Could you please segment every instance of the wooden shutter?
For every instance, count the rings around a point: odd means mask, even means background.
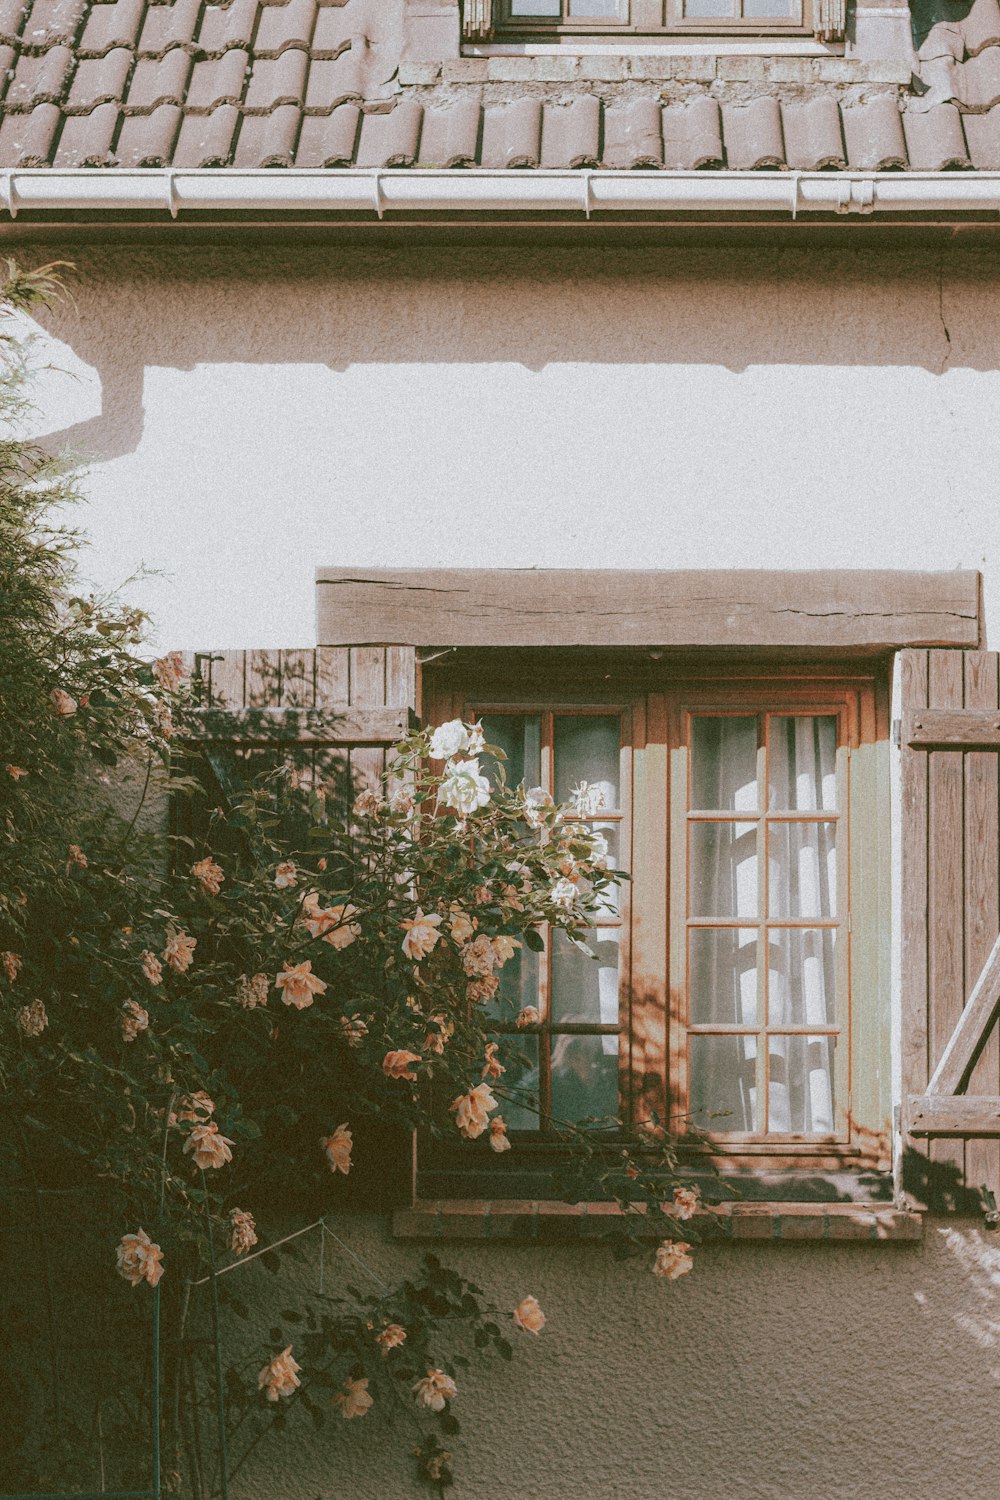
[[[902,704],[902,1008],[903,1186],[913,1201],[932,1208],[976,1210],[981,1185],[1000,1188],[1000,1046],[994,1021],[1000,994],[1000,949],[994,951],[1000,927],[1000,670],[1000,657],[994,652],[935,649],[900,653]]]

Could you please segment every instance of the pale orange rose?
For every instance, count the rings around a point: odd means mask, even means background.
[[[282,998],[285,1004],[300,1010],[312,1006],[315,996],[323,994],[327,988],[326,983],[312,973],[311,961],[306,960],[296,965],[291,965],[276,976],[276,986],[282,993]]]
[[[498,1115],[490,1121],[490,1132],[489,1141],[491,1149],[498,1154],[511,1150],[511,1143],[507,1134],[507,1128],[502,1116]]]
[[[276,889],[293,889],[297,883],[297,870],[293,861],[281,861],[276,868],[273,882]]]
[[[674,1188],[673,1197],[673,1207],[674,1217],[682,1221],[690,1220],[696,1214],[700,1201],[700,1193],[698,1189],[690,1189],[679,1186]]]
[[[369,1382],[367,1378],[356,1379],[349,1376],[344,1383],[343,1389],[332,1398],[332,1405],[340,1407],[342,1417],[348,1420],[364,1416],[373,1405],[373,1399],[368,1391]]]
[[[400,925],[406,934],[402,944],[403,953],[412,961],[418,961],[430,953],[442,934],[437,930],[442,920],[438,914],[426,915],[419,908],[414,918],[404,920]]]
[[[267,975],[263,973],[257,973],[250,977],[242,975],[237,983],[236,1000],[244,1008],[251,1009],[267,1004],[269,989],[269,981]]]
[[[144,1230],[140,1228],[137,1233],[124,1235],[116,1249],[116,1268],[119,1275],[135,1287],[145,1280],[152,1288],[157,1285],[163,1274],[163,1253],[159,1245],[152,1242]]]
[[[307,898],[303,905],[303,922],[313,938],[320,938],[339,952],[349,946],[362,934],[361,926],[352,919],[358,915],[357,908],[350,904],[343,904],[323,909],[314,895]]]
[[[149,1016],[147,1011],[134,1000],[129,1000],[126,1004],[124,1013],[121,1018],[121,1029],[123,1040],[128,1043],[136,1040],[139,1034],[147,1030],[149,1025]]]
[[[232,1160],[232,1153],[229,1148],[235,1142],[221,1135],[218,1125],[213,1121],[194,1125],[183,1149],[185,1154],[193,1154],[194,1164],[201,1169],[219,1169]]]
[[[485,1063],[482,1073],[481,1078],[494,1080],[500,1078],[506,1071],[505,1067],[498,1060],[498,1044],[494,1042],[488,1042],[484,1050]]]
[[[461,955],[464,972],[471,977],[491,975],[497,964],[497,958],[492,939],[485,935],[480,935],[462,946]]]
[[[393,1349],[401,1346],[406,1341],[406,1332],[402,1325],[394,1323],[385,1326],[375,1339],[384,1357]]]
[[[268,1401],[276,1403],[282,1397],[291,1396],[301,1383],[297,1375],[301,1367],[292,1356],[292,1346],[289,1345],[260,1371],[258,1378],[258,1390],[266,1390]]]
[[[526,1296],[516,1307],[513,1314],[513,1321],[521,1330],[537,1335],[545,1325],[546,1318],[535,1296]]]
[[[412,1065],[420,1061],[420,1056],[406,1050],[402,1049],[388,1052],[383,1061],[383,1071],[388,1078],[416,1081],[417,1075],[412,1070]]]
[[[477,924],[477,920],[466,913],[459,904],[453,903],[450,908],[450,933],[455,942],[461,945],[466,943],[473,937]]]
[[[413,1389],[421,1405],[437,1413],[443,1411],[447,1401],[457,1396],[457,1388],[454,1381],[444,1372],[438,1369],[433,1368],[428,1370],[427,1374],[415,1383]]]
[[[15,982],[24,962],[18,953],[8,950],[0,953],[0,964],[3,968],[7,981],[11,984]]]
[[[144,975],[151,986],[156,986],[162,983],[162,966],[159,960],[148,950],[144,950],[141,956],[141,963]]]
[[[50,694],[50,701],[57,716],[61,718],[67,718],[75,714],[78,708],[77,700],[68,693],[61,689],[53,689]]]
[[[225,874],[221,867],[208,856],[193,865],[191,872],[199,884],[204,893],[210,895],[219,895],[221,884],[225,879]]]
[[[183,931],[168,929],[166,945],[161,956],[172,971],[182,975],[192,964],[197,940]]]
[[[258,1243],[254,1218],[250,1212],[234,1208],[230,1214],[230,1221],[232,1228],[232,1233],[230,1247],[233,1253],[238,1256],[243,1255]]]
[[[499,976],[492,974],[470,981],[466,988],[466,995],[471,1003],[488,1003],[497,993],[500,983]]]
[[[66,870],[68,874],[73,867],[88,868],[88,861],[87,857],[80,846],[75,844],[69,844],[67,848],[67,853]]]
[[[518,941],[506,935],[500,935],[491,939],[497,966],[502,967],[513,957],[520,946]]]
[[[449,1110],[456,1113],[456,1124],[462,1136],[467,1139],[477,1139],[489,1126],[489,1114],[498,1108],[498,1104],[488,1085],[484,1081],[465,1094],[457,1096]]]
[[[694,1262],[689,1253],[691,1246],[686,1242],[667,1239],[657,1248],[653,1269],[654,1275],[673,1281],[692,1270]]]
[[[320,1145],[325,1152],[332,1172],[348,1175],[352,1165],[351,1158],[353,1141],[352,1132],[346,1123],[338,1126],[332,1135],[320,1140]]]
[[[540,1024],[541,1018],[539,1010],[533,1006],[525,1006],[518,1014],[515,1024],[519,1029],[523,1029]]]
[[[18,1011],[17,1020],[19,1028],[26,1037],[35,1037],[41,1034],[49,1024],[46,1009],[42,1000],[36,998]]]

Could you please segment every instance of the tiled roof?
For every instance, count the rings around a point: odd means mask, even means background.
[[[818,71],[814,86],[723,82],[725,74],[668,87],[631,73],[622,84],[595,69],[558,83],[507,86],[448,78],[434,88],[400,62],[401,30],[399,0],[230,0],[225,4],[179,0],[0,0],[0,166],[248,167],[664,167],[672,169],[1000,169],[1000,2],[976,0],[964,21],[934,25],[921,49],[916,93],[888,83],[868,88],[837,87]]]

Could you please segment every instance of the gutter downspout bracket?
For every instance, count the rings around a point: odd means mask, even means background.
[[[4,206],[11,219],[16,219],[18,210],[15,186],[15,175],[12,171],[4,174],[3,181],[3,196]]]

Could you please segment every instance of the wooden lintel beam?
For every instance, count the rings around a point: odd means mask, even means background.
[[[964,709],[916,709],[904,714],[902,738],[903,743],[913,749],[1000,750],[1000,713],[996,710]]]
[[[907,1134],[916,1137],[983,1137],[1000,1138],[1000,1096],[967,1096],[924,1095],[910,1097],[907,1122]]]
[[[249,745],[279,742],[319,745],[376,745],[391,744],[405,737],[411,729],[411,712],[405,707],[363,709],[345,705],[343,709],[275,708],[225,709],[218,708],[187,710],[177,716],[176,730],[178,737],[193,741]]]

